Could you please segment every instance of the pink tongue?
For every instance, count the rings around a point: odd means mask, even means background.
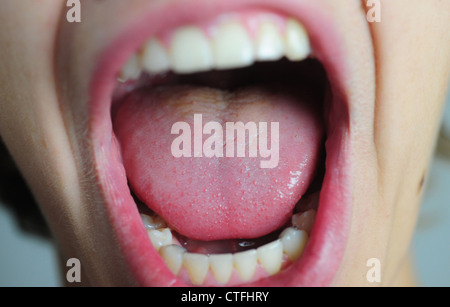
[[[114,129],[121,145],[123,161],[132,191],[151,209],[163,217],[172,229],[187,237],[198,240],[214,240],[238,238],[253,238],[265,235],[281,227],[288,221],[297,202],[305,192],[313,178],[323,135],[322,125],[318,113],[304,97],[299,99],[299,94],[289,93],[288,89],[255,87],[229,92],[204,87],[172,86],[134,93],[121,106],[114,119]],[[206,157],[202,150],[195,152],[204,156],[194,158],[194,150],[202,147],[194,147],[194,138],[202,137],[201,142],[206,148],[216,148],[211,143],[207,146],[211,134],[202,134],[194,128],[194,114],[201,114],[203,128],[209,122],[218,122],[223,129],[223,140],[226,141],[226,122],[254,122],[258,128],[261,122],[267,122],[267,147],[272,156],[261,157],[261,147],[257,151],[257,157],[249,157],[249,136],[247,133],[245,157],[230,157],[223,146],[223,157]],[[192,132],[183,136],[191,136],[191,142],[173,148],[174,139],[181,140],[182,130],[171,135],[172,127],[177,122],[186,122]],[[272,125],[273,121],[279,123],[279,135],[273,134],[279,141],[279,161],[276,157],[276,146],[271,148]],[[174,154],[190,144],[192,156],[175,158]],[[261,161],[271,161],[267,166],[275,168],[262,168]]]

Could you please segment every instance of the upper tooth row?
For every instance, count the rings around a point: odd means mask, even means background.
[[[231,21],[221,24],[210,35],[206,35],[202,28],[194,26],[185,26],[175,30],[167,49],[158,37],[152,38],[144,44],[139,53],[134,54],[122,69],[121,80],[137,79],[143,70],[151,74],[157,74],[171,70],[177,73],[191,73],[205,71],[213,69],[228,69],[244,67],[251,65],[256,61],[278,60],[285,56],[292,61],[299,61],[308,57],[311,51],[308,35],[302,25],[297,21],[291,18],[286,21],[284,31],[274,22],[270,20],[261,22],[256,35],[252,38],[243,24],[238,21]]]
[[[185,269],[191,281],[195,285],[199,285],[203,284],[209,271],[211,271],[216,281],[221,284],[227,284],[231,277],[234,268],[243,282],[248,281],[253,277],[259,264],[263,267],[267,274],[272,275],[278,273],[282,267],[283,259],[283,253],[291,261],[298,259],[302,253],[308,239],[308,235],[314,222],[315,212],[311,210],[293,216],[293,226],[286,229],[281,233],[278,239],[258,248],[232,254],[205,255],[196,253],[189,253],[175,241],[169,228],[155,229],[147,225],[148,233],[153,245],[159,252],[168,267],[175,275],[179,274],[181,267]]]

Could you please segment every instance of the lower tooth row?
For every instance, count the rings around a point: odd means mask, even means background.
[[[304,250],[315,214],[314,209],[300,214],[293,215],[293,227],[286,228],[280,235],[278,239],[256,249],[252,249],[242,252],[231,254],[217,254],[207,255],[195,253],[189,253],[174,240],[170,228],[153,229],[146,224],[148,234],[153,245],[159,253],[173,274],[178,275],[183,267],[187,273],[193,285],[202,285],[205,281],[206,277],[210,271],[217,282],[223,285],[227,284],[230,280],[234,268],[243,282],[250,281],[255,274],[258,265],[262,266],[268,275],[273,275],[279,272],[286,257],[292,262],[299,258]]]

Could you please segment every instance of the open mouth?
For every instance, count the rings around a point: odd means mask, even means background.
[[[91,82],[89,110],[89,132],[98,185],[116,237],[130,270],[138,284],[157,286],[177,285],[216,286],[278,286],[329,285],[334,278],[345,249],[350,214],[349,109],[342,80],[346,67],[337,40],[327,21],[320,25],[305,13],[280,3],[277,7],[244,5],[231,1],[228,5],[191,14],[172,7],[170,13],[178,18],[163,22],[164,26],[147,29],[148,16],[131,27],[105,51]],[[279,123],[277,163],[273,167],[261,169],[261,163],[269,158],[242,156],[228,158],[225,154],[226,135],[213,148],[222,145],[222,154],[209,157],[193,152],[191,157],[175,157],[171,149],[175,136],[171,130],[173,124],[182,121],[193,127],[200,113],[205,125],[209,120],[220,123],[233,122]],[[245,146],[250,147],[251,131],[247,131]],[[163,8],[150,16],[156,18],[165,14]],[[313,8],[303,7],[311,16]]]
[[[121,154],[130,187],[152,243],[172,273],[187,283],[204,286],[235,285],[255,281],[277,274],[299,258],[307,242],[314,220],[324,168],[322,109],[328,85],[326,76],[320,63],[310,58],[309,40],[303,26],[295,20],[286,20],[282,16],[259,12],[244,16],[237,14],[220,16],[220,23],[209,26],[210,37],[204,34],[205,30],[197,26],[186,26],[175,29],[169,37],[167,47],[152,38],[132,56],[121,72],[121,78],[116,87],[112,110],[113,130],[120,144]],[[276,163],[271,168],[262,169],[259,157],[235,156],[238,132],[233,129],[231,140],[223,127],[213,149],[219,147],[217,154],[210,157],[187,152],[188,157],[175,157],[171,151],[174,137],[171,131],[172,123],[183,121],[195,126],[195,114],[220,122],[277,122],[280,136],[272,136],[279,144]],[[246,149],[261,133],[248,127],[243,142]],[[245,25],[251,24],[256,28],[253,36]],[[181,147],[193,147],[189,139]],[[156,54],[158,61],[152,61]],[[228,150],[230,143],[234,150]]]

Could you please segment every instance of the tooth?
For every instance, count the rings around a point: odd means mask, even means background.
[[[123,82],[127,81],[130,79],[136,79],[140,76],[141,72],[141,69],[139,61],[137,54],[133,54],[125,65],[122,69],[121,74],[119,80]]]
[[[185,249],[180,246],[176,245],[169,245],[165,246],[162,246],[159,252],[161,256],[164,260],[169,269],[171,270],[174,275],[177,275],[179,272],[183,262],[183,255],[186,251]]]
[[[215,255],[210,255],[209,258],[211,270],[215,278],[218,282],[222,284],[226,284],[229,280],[231,276],[233,268],[233,254],[217,254]]]
[[[165,222],[161,217],[157,216],[151,216],[144,214],[140,214],[142,222],[147,230],[150,229],[157,229],[164,228],[167,226]]]
[[[142,65],[145,70],[150,73],[156,74],[170,70],[170,65],[168,53],[160,41],[154,38],[146,43],[142,51],[141,56]]]
[[[277,240],[262,246],[257,249],[258,259],[268,274],[271,275],[278,273],[281,268],[282,259],[283,251],[283,246],[280,240]]]
[[[277,60],[283,57],[285,52],[284,47],[284,42],[282,38],[276,25],[271,22],[264,22],[260,27],[256,42],[256,60]]]
[[[254,60],[252,42],[245,28],[238,22],[231,22],[219,26],[212,41],[212,45],[215,62],[215,67],[219,69],[228,69],[248,66],[252,64]]]
[[[299,229],[303,230],[310,234],[314,224],[316,214],[315,210],[312,209],[305,212],[294,214],[292,217],[292,225]]]
[[[257,263],[257,252],[254,248],[250,250],[233,254],[233,260],[234,266],[238,272],[243,282],[244,281],[248,281],[254,274],[256,269]]]
[[[297,260],[302,253],[308,239],[308,235],[305,231],[296,229],[292,227],[288,227],[280,234],[280,239],[283,246],[283,250],[290,260],[293,261]]]
[[[286,26],[285,38],[286,50],[286,55],[289,60],[294,61],[299,61],[307,58],[311,51],[310,44],[307,32],[301,24],[297,21],[293,19],[288,19]]]
[[[189,73],[208,70],[212,68],[213,64],[213,59],[210,45],[208,40],[200,28],[191,26],[178,29],[174,34],[171,45],[170,56],[173,70],[178,73]]]
[[[149,230],[148,233],[152,243],[156,250],[158,250],[163,246],[172,244],[172,234],[169,228],[163,228],[165,229],[155,230]]]
[[[193,285],[199,285],[203,284],[205,278],[209,270],[209,261],[208,256],[202,254],[192,253],[183,253],[183,265],[187,272]]]

